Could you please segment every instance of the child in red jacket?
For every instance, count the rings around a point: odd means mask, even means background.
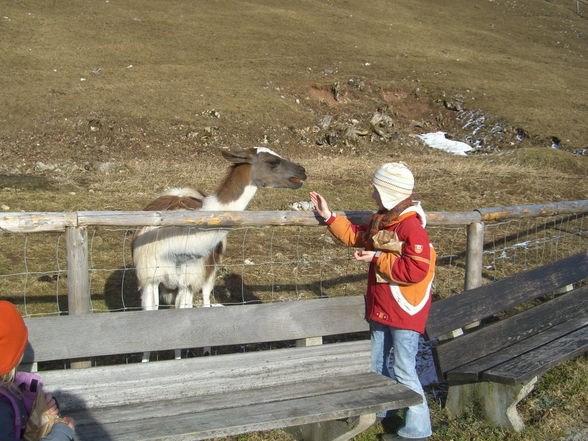
[[[431,303],[431,287],[435,270],[435,253],[425,229],[426,217],[419,203],[410,198],[414,185],[414,178],[409,169],[402,163],[385,163],[376,171],[372,180],[373,188],[372,196],[378,207],[378,212],[374,214],[367,225],[354,225],[345,216],[338,216],[331,212],[324,197],[314,191],[309,194],[318,214],[323,217],[332,234],[345,245],[364,249],[355,251],[354,256],[356,260],[369,263],[368,284],[365,297],[366,317],[370,324],[372,356],[372,370],[395,379],[423,396],[423,403],[406,408],[403,425],[396,435],[384,434],[383,440],[420,440],[428,438],[432,433],[429,411],[425,396],[416,371],[416,357],[420,335],[424,330]],[[390,371],[389,360],[394,360]],[[378,417],[386,417],[384,412]]]

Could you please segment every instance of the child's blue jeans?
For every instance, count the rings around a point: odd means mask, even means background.
[[[416,371],[416,357],[419,345],[420,334],[416,331],[400,329],[371,321],[370,324],[371,340],[372,370],[395,380],[421,395],[423,399],[422,403],[407,408],[404,417],[404,426],[398,430],[398,434],[407,438],[418,438],[431,436],[432,430],[429,410],[424,392]],[[380,413],[377,417],[385,417],[390,415],[390,411]]]

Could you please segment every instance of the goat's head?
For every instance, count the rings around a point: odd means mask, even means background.
[[[236,164],[249,164],[251,167],[251,175],[252,183],[258,187],[283,188],[290,188],[295,189],[301,187],[304,181],[307,177],[303,167],[280,156],[271,150],[264,147],[254,147],[254,148],[226,151],[222,152],[224,158]]]

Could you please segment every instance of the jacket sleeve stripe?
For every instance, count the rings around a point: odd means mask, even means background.
[[[404,254],[405,257],[408,257],[416,261],[422,262],[428,264],[430,264],[430,259],[427,259],[420,256],[417,256],[408,254]]]

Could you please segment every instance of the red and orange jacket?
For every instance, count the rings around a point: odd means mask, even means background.
[[[398,219],[385,228],[395,232],[402,245],[401,255],[386,251],[377,251],[369,267],[367,292],[365,298],[366,318],[393,327],[412,330],[423,334],[429,312],[431,300],[431,288],[434,276],[436,255],[425,229],[426,217],[419,203],[415,203],[401,214]],[[333,235],[345,245],[359,248],[368,246],[365,237],[368,225],[356,226],[343,216],[332,216],[326,222]]]

